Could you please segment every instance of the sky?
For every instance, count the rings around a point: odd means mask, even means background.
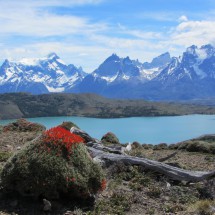
[[[83,67],[84,71],[89,72],[93,71],[109,56],[114,53],[121,57],[129,56],[132,59],[137,59],[141,62],[151,61],[153,57],[155,57],[165,52],[170,52],[171,56],[177,56],[182,55],[186,48],[194,44],[200,46],[209,43],[215,45],[215,0],[0,0],[0,63],[7,59],[16,61],[25,58],[38,58],[43,57],[54,51],[65,63]]]

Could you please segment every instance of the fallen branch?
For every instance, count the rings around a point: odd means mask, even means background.
[[[181,181],[198,182],[206,179],[210,179],[214,177],[215,177],[215,170],[211,172],[193,171],[186,170],[168,165],[164,163],[144,158],[139,158],[131,156],[119,154],[108,153],[101,150],[96,149],[92,147],[88,147],[88,149],[90,153],[96,160],[100,160],[104,162],[104,163],[117,162],[121,161],[122,162],[126,164],[135,165],[139,165],[151,170],[161,173],[175,180]]]
[[[138,165],[142,166],[147,169],[166,175],[166,176],[175,180],[182,181],[197,182],[202,181],[206,179],[210,179],[215,177],[215,170],[211,172],[196,171],[192,171],[186,170],[163,163],[158,161],[150,160],[145,158],[141,158],[130,156],[125,154],[125,147],[120,147],[116,146],[112,147],[104,146],[100,141],[96,140],[96,142],[93,142],[94,138],[90,137],[87,133],[79,129],[75,128],[70,130],[83,137],[88,138],[86,139],[91,141],[86,143],[88,150],[93,158],[98,161],[104,162],[106,164],[112,162],[112,163],[117,162],[122,162],[126,164],[134,165]],[[176,155],[178,153],[177,152],[170,155],[165,158],[163,158],[163,161],[168,159]]]
[[[157,161],[162,162],[163,162],[173,157],[179,153],[177,151],[163,158],[161,158]]]

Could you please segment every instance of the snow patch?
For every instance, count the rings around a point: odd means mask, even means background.
[[[56,88],[50,87],[46,85],[46,89],[47,88],[49,92],[62,92],[66,89],[64,87],[60,87]]]
[[[33,58],[24,58],[19,61],[17,62],[20,64],[31,66],[35,66],[38,65],[39,59]]]
[[[202,49],[196,49],[196,53],[199,59],[199,60],[203,60],[207,58],[207,54],[206,50]]]
[[[184,70],[184,71],[187,76],[192,80],[191,73],[190,75],[189,69],[188,71],[185,67]],[[183,76],[182,72],[179,76],[179,80],[182,76],[183,78]],[[181,76],[181,77],[180,78],[180,76]]]
[[[197,75],[202,79],[208,76],[207,75],[207,74],[201,70],[198,66],[199,65],[194,65],[193,68]]]
[[[118,74],[114,76],[101,76],[101,79],[103,79],[107,81],[108,82],[112,82],[117,78]]]
[[[159,73],[160,75],[161,69],[158,67],[150,69],[141,69],[140,72],[141,78],[145,79],[145,78],[149,80],[151,80],[157,76]]]
[[[66,65],[64,61],[58,58],[57,61],[58,62],[61,64]]]
[[[122,79],[123,78],[125,80],[129,80],[130,78],[130,76],[123,75]]]

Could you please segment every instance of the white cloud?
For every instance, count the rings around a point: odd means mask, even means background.
[[[128,28],[127,27],[122,25],[122,24],[119,23],[117,24],[119,33],[123,33],[131,36],[137,37],[139,39],[151,40],[152,39],[161,39],[162,35],[160,32],[147,31],[139,30],[135,30],[137,29],[133,30],[132,28],[132,30]],[[118,29],[114,30],[117,31],[117,30]]]
[[[98,4],[104,1],[105,0],[8,0],[6,1],[1,1],[1,7],[10,7],[21,8],[26,7],[30,8],[47,7],[52,6],[50,7],[57,6],[64,6],[64,7],[68,6],[72,7],[73,6],[79,6],[89,4]]]
[[[174,30],[170,36],[171,40],[171,43],[176,45],[189,46],[193,44],[200,46],[205,44],[210,43],[214,44],[215,40],[215,30],[214,25],[215,27],[215,21],[187,21],[179,24]]]
[[[179,17],[178,21],[181,22],[187,22],[188,20],[187,16],[183,15]]]
[[[91,72],[107,57],[113,53],[117,53],[120,56],[125,57],[128,55],[132,59],[138,59],[141,61],[148,61],[160,54],[167,51],[171,51],[177,55],[188,46],[194,44],[199,46],[208,43],[215,44],[215,21],[194,21],[190,20],[184,15],[179,18],[177,25],[167,28],[165,32],[151,31],[146,31],[125,26],[120,23],[116,26],[109,23],[99,22],[92,22],[89,18],[70,15],[61,15],[52,13],[46,10],[46,7],[53,6],[74,6],[88,4],[99,4],[102,0],[70,0],[66,1],[60,0],[8,0],[0,3],[0,33],[1,45],[0,59],[13,57],[17,60],[24,57],[42,57],[46,55],[50,52],[56,52],[65,62],[83,66],[86,71]],[[143,18],[151,17],[160,21],[177,21],[177,19],[174,14],[159,13],[161,14],[143,14]],[[15,36],[26,37],[30,41],[10,44],[11,42],[3,39]],[[57,37],[61,37],[61,41],[56,40]],[[53,39],[46,38],[50,37]]]
[[[62,36],[74,34],[87,34],[106,29],[107,26],[103,23],[91,23],[85,18],[73,16],[64,15],[64,16],[61,15],[51,14],[47,12],[31,9],[15,9],[13,8],[5,10],[2,7],[0,10],[0,25],[5,27],[0,27],[0,34],[3,35],[11,35],[11,34],[27,36],[36,36],[40,37],[51,36]]]
[[[137,15],[138,17],[138,18],[142,19],[146,19],[160,21],[174,21],[175,19],[175,14],[172,12],[165,12],[167,11],[163,12],[159,11],[157,12],[145,12]]]

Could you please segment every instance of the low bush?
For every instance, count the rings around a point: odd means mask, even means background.
[[[119,140],[116,136],[116,135],[111,132],[109,132],[105,134],[101,139],[101,141],[105,144],[120,144]]]
[[[152,144],[148,144],[144,143],[143,145],[142,143],[142,147],[147,150],[149,149],[153,149],[154,146]]]
[[[139,142],[135,141],[132,143],[132,149],[135,149],[142,148],[142,146]]]
[[[71,133],[67,130],[59,126],[44,132],[42,136],[32,142],[6,163],[1,175],[3,188],[6,190],[18,191],[21,195],[26,196],[38,197],[40,196],[45,197],[50,199],[57,198],[61,195],[68,195],[72,197],[85,198],[89,197],[92,194],[94,194],[101,190],[105,189],[106,183],[102,169],[98,164],[94,163],[87,150],[82,138],[79,136]]]
[[[175,145],[175,149],[184,150],[191,152],[199,152],[206,153],[215,154],[215,142],[209,142],[197,140],[191,140],[187,141],[184,142],[180,143],[179,143]]]
[[[45,126],[41,125],[37,123],[33,123],[28,121],[24,119],[19,119],[15,122],[9,123],[9,124],[3,127],[3,131],[5,132],[10,131],[17,131],[26,132],[30,132],[34,131],[35,132],[39,131],[43,131],[45,130]]]
[[[189,209],[188,208],[188,212],[190,212],[194,213],[198,215],[214,215],[215,211],[215,201],[207,200],[200,200],[202,201],[197,201],[195,204],[191,205]]]
[[[0,162],[4,162],[8,160],[12,155],[12,153],[8,152],[0,152]]]
[[[169,148],[167,147],[169,146],[165,143],[161,143],[157,145],[154,145],[154,150],[161,150]]]

